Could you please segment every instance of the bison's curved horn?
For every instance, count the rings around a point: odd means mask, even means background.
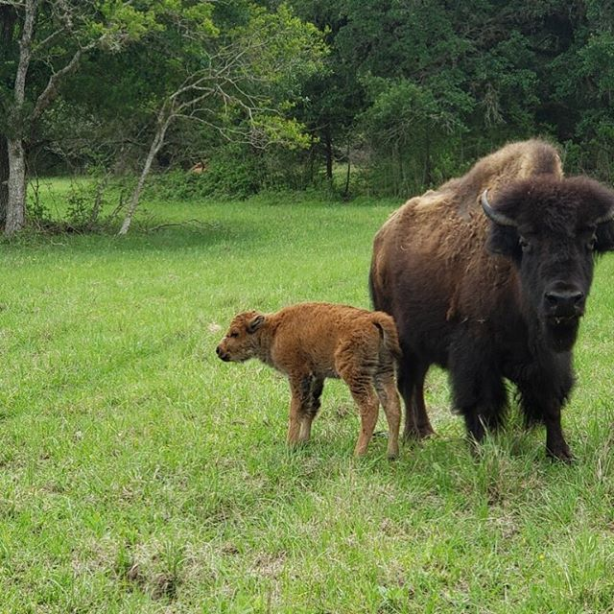
[[[614,219],[614,207],[612,207],[606,214],[598,218],[597,219],[595,223],[598,225],[604,223],[611,221]]]
[[[485,214],[491,220],[499,225],[515,227],[517,226],[516,222],[512,219],[500,212],[498,212],[491,207],[488,201],[487,195],[488,189],[483,192],[481,199],[481,204]]]

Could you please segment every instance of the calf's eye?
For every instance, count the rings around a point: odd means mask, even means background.
[[[519,245],[523,252],[525,252],[529,249],[530,245],[529,243],[524,237],[520,236],[519,239]]]

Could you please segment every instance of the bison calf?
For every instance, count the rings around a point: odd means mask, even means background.
[[[396,389],[394,377],[395,364],[400,355],[396,326],[392,317],[381,312],[372,312],[351,307],[321,303],[305,303],[287,307],[274,314],[264,314],[253,311],[244,312],[234,318],[226,335],[215,351],[223,361],[242,362],[254,357],[288,375],[292,395],[287,442],[292,446],[309,440],[312,422],[318,411],[325,378],[341,378],[346,382],[360,411],[361,431],[354,451],[355,455],[363,455],[372,436],[378,416],[379,400],[383,406],[388,423],[389,436],[387,453],[389,458],[397,457],[400,419],[400,404]]]

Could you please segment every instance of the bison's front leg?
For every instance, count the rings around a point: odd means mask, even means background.
[[[554,403],[549,407],[544,419],[546,430],[546,453],[549,457],[560,460],[566,463],[571,463],[574,459],[565,440],[561,423],[561,408],[559,403]]]
[[[463,415],[470,441],[474,445],[482,441],[487,431],[495,431],[503,424],[507,402],[507,397],[502,375],[495,367],[495,361],[489,358],[485,350],[470,339],[463,343],[459,343],[451,355],[450,366],[454,408]]]
[[[563,405],[571,389],[573,381],[573,376],[570,368],[563,368],[558,371],[553,371],[547,374],[542,373],[528,381],[522,381],[518,383],[521,400],[521,407],[527,425],[543,423],[546,428],[546,456],[568,463],[573,462],[573,456],[565,440],[561,423],[561,413]]]

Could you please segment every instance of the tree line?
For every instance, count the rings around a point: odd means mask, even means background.
[[[0,0],[0,219],[7,235],[22,229],[28,217],[27,180],[39,175],[74,172],[95,174],[99,186],[118,176],[131,176],[130,192],[123,202],[121,232],[127,232],[144,187],[154,179],[167,189],[204,195],[231,193],[246,195],[264,189],[324,187],[348,196],[359,191],[409,196],[463,171],[478,157],[507,141],[539,135],[560,144],[567,169],[611,180],[614,152],[614,3],[606,0],[376,0],[213,1],[209,0]],[[184,173],[198,162],[198,177]],[[96,198],[89,217],[96,217]]]

